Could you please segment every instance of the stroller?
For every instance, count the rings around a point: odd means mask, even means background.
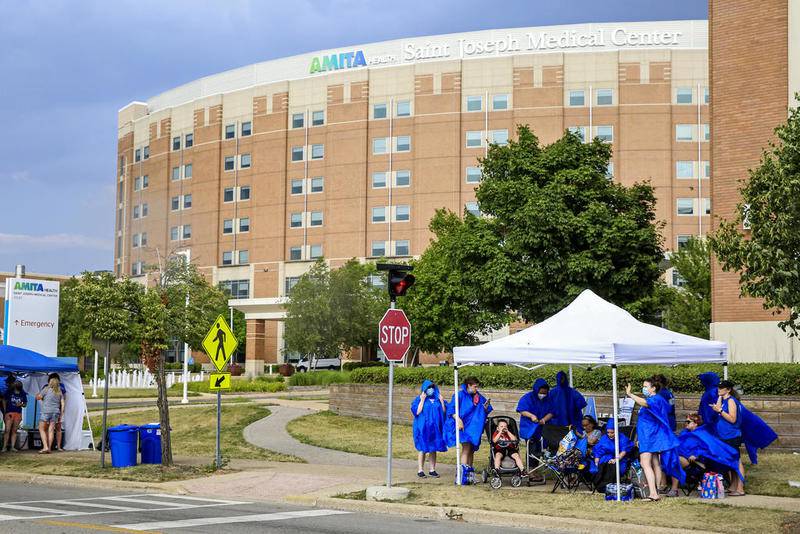
[[[502,458],[500,468],[495,468],[494,463],[495,445],[492,441],[492,437],[496,429],[499,422],[503,421],[507,423],[509,432],[515,436],[517,436],[517,440],[510,442],[497,442],[504,446],[508,446],[510,451],[514,451],[514,447],[519,453],[519,434],[516,420],[512,417],[500,416],[488,417],[485,423],[484,430],[485,435],[489,444],[489,468],[482,471],[482,480],[485,484],[488,480],[492,489],[499,489],[502,485],[504,476],[511,476],[510,482],[513,487],[521,487],[523,480],[522,474],[509,453]]]
[[[542,425],[541,441],[535,440],[528,440],[527,466],[529,477],[529,486],[536,473],[540,476],[543,484],[547,475],[552,474],[555,479],[551,492],[555,492],[559,488],[563,488],[569,491],[576,491],[582,484],[591,490],[591,485],[587,469],[583,462],[583,453],[576,447],[577,439],[570,439],[570,428],[565,426]]]

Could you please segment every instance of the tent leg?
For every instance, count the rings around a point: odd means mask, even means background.
[[[462,474],[461,469],[461,454],[460,433],[458,425],[458,418],[460,413],[459,409],[458,374],[458,366],[454,364],[454,391],[455,413],[454,415],[455,421],[456,460],[457,464],[456,481],[456,485],[461,485]]]
[[[728,380],[728,366],[727,362],[723,364],[723,378],[724,380]]]
[[[619,440],[618,403],[617,370],[616,365],[612,365],[612,410],[615,426],[614,442],[615,454],[615,458],[619,459]],[[620,486],[620,470],[619,463],[617,460],[615,463],[616,487],[616,500],[618,503],[621,499]]]
[[[570,387],[574,387],[573,380],[573,366],[571,365],[569,365],[569,385]]]

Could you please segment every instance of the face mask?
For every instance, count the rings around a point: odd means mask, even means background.
[[[433,396],[434,392],[434,388],[430,387],[425,390],[426,395],[430,397],[431,396]]]
[[[541,400],[544,400],[549,395],[545,394],[540,394],[542,393],[538,394],[538,398]]]
[[[475,395],[477,392],[477,388],[468,388],[467,391],[470,395]]]
[[[650,396],[650,392],[648,388],[643,386],[642,389],[642,393],[645,397],[649,397]]]

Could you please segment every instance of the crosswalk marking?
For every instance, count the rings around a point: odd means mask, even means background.
[[[3,508],[11,510],[27,511],[44,513],[62,515],[68,514],[71,512],[63,510],[34,506],[19,504],[0,504],[0,508]]]
[[[183,503],[178,503],[148,499],[124,497],[102,497],[101,500],[108,500],[116,502],[120,502],[142,504],[161,506],[165,506],[175,508],[184,508],[194,506],[194,505]]]
[[[320,509],[306,510],[233,516],[217,517],[209,517],[179,520],[150,522],[120,525],[113,525],[117,528],[136,531],[143,531],[161,529],[170,529],[203,526],[219,524],[276,521],[301,518],[348,514],[349,512],[344,511]]]
[[[106,504],[94,503],[86,501],[64,500],[50,500],[46,503],[53,504],[61,504],[69,506],[92,508],[97,508],[120,511],[140,511],[143,509],[124,506]]]

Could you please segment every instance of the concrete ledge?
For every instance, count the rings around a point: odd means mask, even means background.
[[[391,502],[401,501],[407,499],[410,493],[409,489],[397,486],[390,487],[384,486],[371,486],[366,488],[366,498],[368,501]]]

